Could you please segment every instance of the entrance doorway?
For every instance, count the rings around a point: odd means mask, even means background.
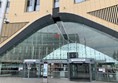
[[[92,71],[93,73],[91,65],[93,64],[93,60],[91,59],[82,59],[76,58],[74,59],[70,59],[69,62],[69,79],[72,80],[81,80],[92,81]]]
[[[28,59],[26,61],[25,59],[23,65],[24,73],[24,77],[27,78],[35,78],[40,76],[40,60]]]
[[[69,65],[70,71],[70,79],[85,79],[89,80],[90,79],[89,70],[89,64],[85,63],[70,63],[70,67]]]

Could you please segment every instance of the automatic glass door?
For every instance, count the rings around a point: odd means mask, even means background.
[[[73,59],[68,59],[69,63],[69,79],[72,80],[83,80],[84,79],[85,80],[92,81],[92,71],[93,73],[91,65],[94,64],[94,60],[93,59],[89,59],[85,58],[87,59],[83,58],[71,58]]]
[[[89,69],[89,64],[83,63],[78,63],[80,64],[76,63],[71,63],[69,67],[70,69],[70,77],[71,81],[73,79],[88,79],[88,81],[90,77],[89,72],[90,74]]]
[[[40,65],[39,61],[33,60],[25,60],[24,63],[24,69],[23,67],[24,71],[24,77],[27,78],[35,78],[40,76]]]

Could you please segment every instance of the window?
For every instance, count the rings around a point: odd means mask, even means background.
[[[26,11],[30,11],[28,12],[33,11],[32,6],[33,0],[27,0],[27,7]]]
[[[35,11],[39,10],[40,0],[27,0],[27,6],[26,11],[28,12]]]
[[[40,4],[40,0],[35,0],[34,11],[35,11],[39,10]]]
[[[8,0],[6,7],[6,13],[8,13],[10,5],[10,1]]]
[[[59,0],[54,0],[54,8],[58,8],[59,6]]]
[[[11,7],[10,6],[10,1],[8,1],[7,4],[7,8]]]
[[[27,7],[32,6],[32,0],[28,0],[27,3]]]
[[[79,3],[87,0],[74,0],[75,3]]]
[[[2,6],[2,2],[0,0],[0,9]]]

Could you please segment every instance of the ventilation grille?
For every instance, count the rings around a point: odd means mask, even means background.
[[[114,5],[114,6],[109,7],[98,10],[89,12],[88,13],[92,15],[100,18],[113,23],[118,25],[118,5]]]

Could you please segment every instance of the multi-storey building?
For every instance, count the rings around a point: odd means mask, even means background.
[[[79,58],[93,58],[97,61],[102,61],[110,63],[110,62],[114,63],[118,63],[118,18],[117,14],[118,4],[118,0],[7,0],[5,14],[3,13],[4,18],[2,18],[2,21],[7,18],[7,22],[0,22],[3,23],[1,30],[0,41],[0,58],[1,64],[6,63],[19,63],[23,62],[24,59],[67,59],[67,53],[70,52],[77,52]],[[0,11],[2,7],[2,1],[6,1],[5,0],[1,0],[0,3]]]

